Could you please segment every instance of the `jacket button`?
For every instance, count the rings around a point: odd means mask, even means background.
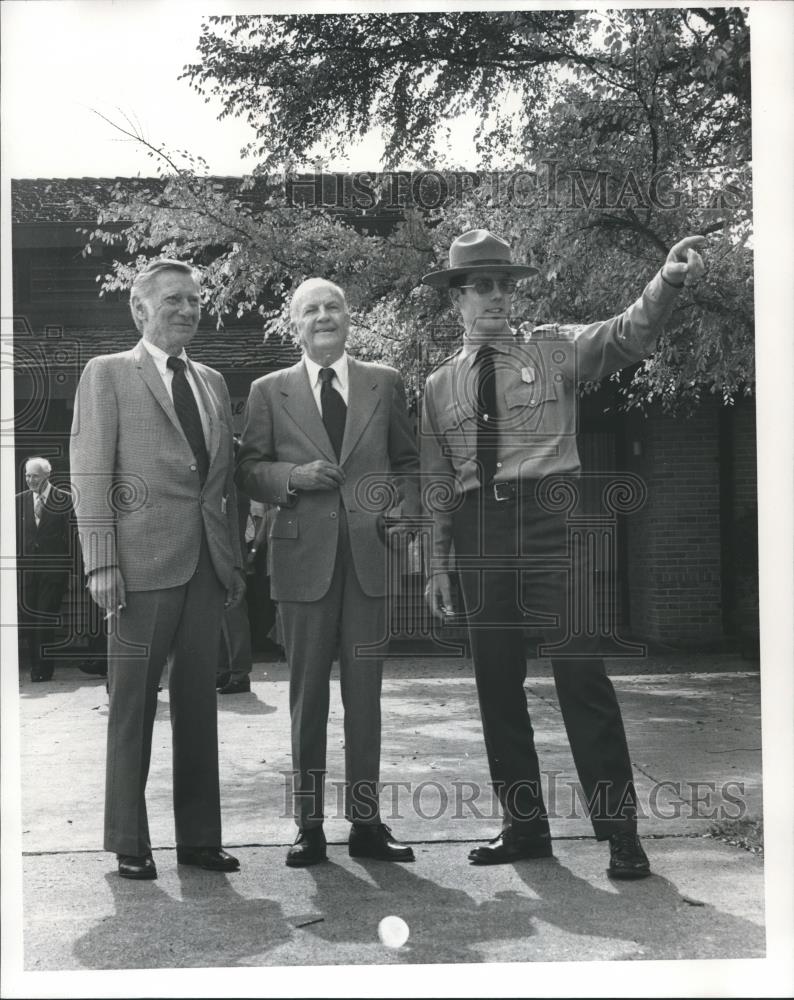
[[[190,470],[193,471],[197,471],[197,466],[194,464],[190,466]]]
[[[331,519],[335,519],[337,517],[337,513],[336,512],[332,512],[330,515]]]

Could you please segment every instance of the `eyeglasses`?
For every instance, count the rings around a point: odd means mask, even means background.
[[[458,287],[474,289],[478,295],[485,295],[492,292],[495,283],[501,293],[506,294],[510,294],[514,293],[517,287],[517,283],[513,280],[509,279],[494,279],[485,277],[476,279],[470,283]]]

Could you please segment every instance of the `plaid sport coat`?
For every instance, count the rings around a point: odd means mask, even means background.
[[[224,587],[229,585],[234,569],[242,566],[237,526],[236,494],[233,483],[233,448],[231,407],[227,388],[220,372],[189,360],[188,365],[199,389],[209,425],[208,452],[211,466],[202,488],[196,462],[159,371],[141,340],[131,351],[91,358],[83,371],[76,395],[70,449],[72,483],[77,521],[86,574],[103,567],[118,566],[129,591],[175,587],[187,581],[196,569],[203,530],[216,573]]]

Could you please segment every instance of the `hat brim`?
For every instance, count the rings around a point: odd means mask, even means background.
[[[517,279],[529,277],[538,273],[538,269],[531,266],[506,263],[496,263],[494,264],[474,264],[467,266],[441,270],[429,273],[422,278],[422,283],[438,288],[447,288],[453,278],[468,274],[498,272],[507,273]]]

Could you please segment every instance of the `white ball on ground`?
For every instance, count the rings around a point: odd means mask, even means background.
[[[408,939],[410,931],[406,922],[402,918],[392,915],[386,917],[381,920],[378,926],[378,935],[382,943],[387,947],[396,949],[402,947]]]

